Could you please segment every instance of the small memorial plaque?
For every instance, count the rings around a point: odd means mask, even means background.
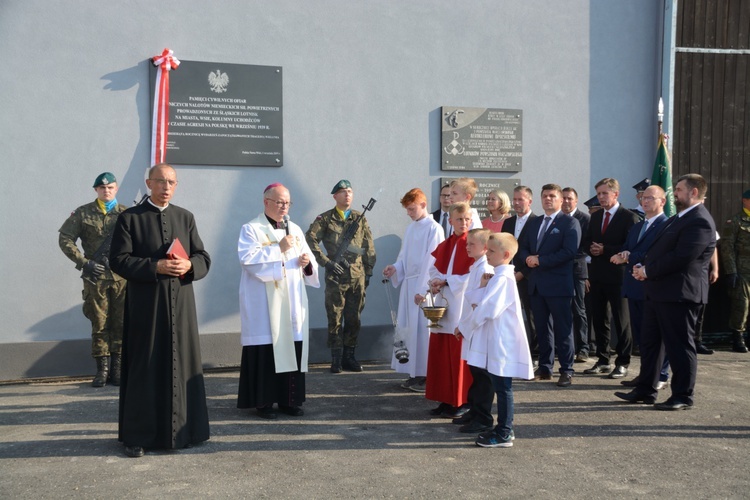
[[[169,117],[166,158],[169,163],[188,165],[270,166],[283,166],[282,91],[282,67],[182,61],[179,68],[170,72]],[[152,107],[156,68],[151,66]]]
[[[442,171],[455,170],[503,172],[522,172],[522,110],[511,109],[477,108],[443,106],[441,115],[442,121],[442,158],[441,167]]]
[[[489,216],[486,206],[486,201],[489,193],[497,189],[504,191],[512,202],[514,188],[522,184],[519,179],[511,179],[505,178],[501,179],[495,178],[479,178],[473,177],[478,187],[477,191],[470,204],[472,208],[476,209],[481,220]],[[442,177],[440,186],[456,179],[456,177]]]

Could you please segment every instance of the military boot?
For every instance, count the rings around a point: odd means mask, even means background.
[[[105,387],[108,376],[109,368],[109,358],[110,357],[106,356],[95,357],[97,365],[97,372],[92,382],[92,387]]]
[[[342,348],[335,349],[335,348],[331,350],[332,361],[330,369],[331,373],[342,373]]]
[[[111,356],[111,361],[109,377],[109,382],[114,386],[119,386],[121,379],[121,353],[112,353]]]
[[[347,371],[356,372],[362,372],[363,369],[359,362],[355,359],[354,354],[355,347],[344,347],[343,351],[342,368]]]
[[[739,353],[747,353],[748,349],[744,341],[743,336],[743,332],[733,331],[733,342],[732,351]]]

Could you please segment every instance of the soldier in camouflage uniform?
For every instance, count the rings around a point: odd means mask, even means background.
[[[361,372],[362,368],[354,355],[360,328],[360,314],[365,304],[365,290],[368,285],[376,259],[372,234],[366,220],[359,211],[351,210],[353,195],[350,182],[342,179],[336,184],[331,192],[336,203],[336,207],[319,215],[311,225],[306,234],[306,239],[319,265],[324,265],[326,270],[325,304],[328,318],[328,339],[327,344],[332,354],[331,372],[339,374],[343,370]],[[337,263],[332,260],[338,252],[341,240],[348,227],[361,218],[360,224],[341,260]],[[322,253],[321,244],[325,247],[327,255]]]
[[[114,385],[119,385],[120,381],[124,305],[125,293],[125,280],[110,270],[108,261],[110,236],[113,231],[118,215],[127,208],[117,203],[116,196],[118,188],[115,176],[106,171],[97,177],[93,186],[97,194],[97,200],[75,209],[59,230],[59,244],[64,254],[76,264],[76,269],[83,271],[83,313],[92,323],[92,354],[97,364],[97,373],[92,383],[93,387],[103,387],[108,379]],[[83,254],[78,248],[77,241],[80,237]],[[113,360],[109,367],[110,355]]]
[[[726,221],[720,241],[722,262],[724,271],[727,276],[727,281],[730,287],[731,309],[729,321],[729,326],[733,335],[733,352],[748,353],[743,337],[750,308],[750,190],[746,190],[742,196],[743,211]]]

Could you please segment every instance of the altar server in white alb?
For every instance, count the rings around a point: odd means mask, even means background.
[[[469,344],[468,361],[470,365],[488,372],[492,381],[497,399],[497,426],[493,429],[478,435],[476,445],[483,447],[511,447],[515,438],[513,430],[514,408],[512,378],[533,379],[533,365],[528,345],[519,296],[514,277],[514,266],[510,263],[518,248],[518,244],[513,236],[507,233],[495,233],[490,236],[487,249],[487,262],[494,268],[493,275],[486,274],[482,280],[482,287],[466,294],[465,300],[471,303],[472,311],[461,319],[458,330]],[[491,407],[493,397],[489,396],[481,403]]]
[[[418,305],[414,303],[414,296],[419,293],[424,294],[428,288],[428,270],[434,260],[431,254],[444,239],[444,232],[442,228],[427,211],[426,196],[420,188],[414,188],[407,192],[400,201],[413,222],[407,226],[399,255],[394,263],[385,267],[383,274],[395,288],[401,286],[398,306],[396,338],[404,341],[409,354],[409,362],[401,364],[393,355],[391,367],[395,372],[408,374],[409,378],[400,386],[417,392],[425,392],[429,336],[428,323]]]
[[[278,404],[278,411],[293,416],[302,416],[304,412],[301,406],[305,399],[305,374],[308,370],[309,324],[308,301],[305,286],[319,287],[318,265],[299,226],[290,221],[288,216],[291,200],[289,190],[279,183],[268,185],[263,194],[264,212],[241,228],[238,245],[238,254],[242,270],[240,286],[241,341],[243,346],[237,408],[255,408],[261,418],[274,419],[278,414],[273,404]]]

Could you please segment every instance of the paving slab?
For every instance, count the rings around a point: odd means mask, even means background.
[[[750,498],[750,356],[722,351],[700,358],[695,409],[663,413],[651,407],[620,402],[612,393],[623,388],[618,381],[577,374],[570,389],[557,388],[553,382],[514,381],[516,444],[508,449],[485,449],[474,446],[474,435],[461,434],[449,420],[429,417],[428,410],[436,405],[421,395],[398,387],[404,378],[382,362],[367,362],[363,373],[330,374],[326,366],[314,365],[307,377],[308,395],[303,418],[280,415],[276,421],[260,420],[253,411],[236,409],[237,372],[213,372],[205,374],[212,438],[202,445],[179,451],[149,451],[142,459],[125,458],[117,438],[118,388],[93,389],[87,380],[48,381],[0,386],[0,498],[414,498],[654,498]],[[635,357],[631,374],[639,368]],[[578,372],[590,365],[576,364]]]

